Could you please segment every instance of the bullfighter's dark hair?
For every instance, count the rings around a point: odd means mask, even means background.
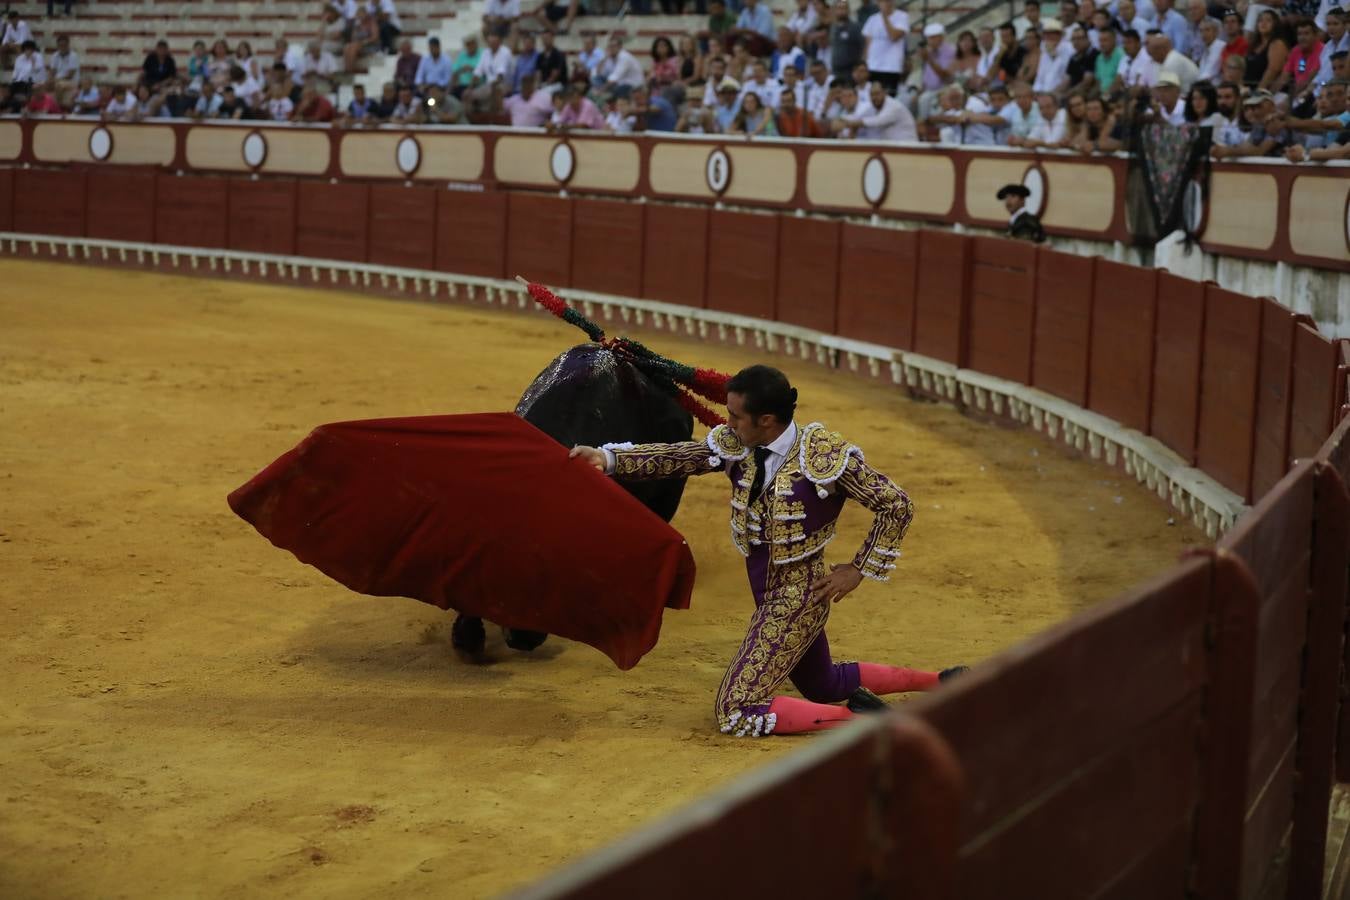
[[[728,393],[743,394],[746,411],[753,416],[772,414],[784,425],[792,421],[797,400],[797,390],[791,387],[786,375],[778,369],[763,365],[753,365],[742,370],[732,377],[726,387]]]

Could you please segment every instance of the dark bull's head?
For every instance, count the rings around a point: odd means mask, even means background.
[[[599,344],[587,343],[568,349],[547,366],[525,391],[515,412],[565,446],[583,445],[598,446],[608,442],[631,441],[636,443],[690,441],[694,420],[673,397],[635,366]],[[677,510],[684,486],[683,478],[664,481],[625,483],[625,488],[664,520],[670,521]]]
[[[693,417],[637,367],[600,344],[586,343],[567,350],[550,363],[530,384],[516,407],[516,413],[568,448],[578,444],[597,446],[612,442],[678,442],[692,439]],[[671,521],[678,508],[684,486],[684,478],[623,484],[624,488],[665,521]],[[461,649],[475,652],[482,649],[485,638],[481,620],[462,616],[455,623],[451,640]],[[514,649],[533,650],[543,643],[547,634],[503,627],[506,643]]]

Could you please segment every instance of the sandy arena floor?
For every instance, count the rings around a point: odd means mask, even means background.
[[[668,614],[660,645],[632,672],[619,673],[595,650],[554,639],[533,657],[511,652],[490,632],[491,665],[471,667],[449,649],[449,615],[413,601],[356,596],[273,547],[227,509],[225,495],[323,421],[509,409],[534,375],[581,334],[556,320],[486,309],[398,303],[339,293],[10,261],[0,263],[0,896],[10,897],[490,896],[526,882],[810,739],[733,740],[712,730],[711,699],[751,609],[742,563],[726,537],[726,491],[720,479],[693,480],[675,525],[689,538],[701,571],[691,611]],[[995,429],[858,379],[792,360],[787,370],[802,392],[802,421],[821,420],[859,441],[872,461],[910,491],[919,509],[898,579],[866,585],[834,609],[831,643],[850,657],[934,667],[979,660],[1159,570],[1200,537],[1133,483],[1051,447],[1038,436]],[[643,339],[688,363],[734,370],[758,354],[654,333]],[[831,560],[849,559],[868,518],[851,507]]]

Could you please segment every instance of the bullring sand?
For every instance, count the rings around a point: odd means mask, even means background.
[[[413,601],[359,597],[273,547],[227,509],[225,495],[323,421],[509,409],[531,378],[581,334],[554,319],[469,305],[418,305],[337,293],[51,264],[0,262],[0,790],[0,895],[11,897],[493,896],[552,869],[812,739],[735,740],[713,731],[711,699],[750,612],[743,563],[727,538],[725,485],[718,478],[692,481],[674,524],[688,537],[700,569],[691,610],[667,613],[660,645],[633,671],[619,672],[595,650],[553,639],[533,656],[510,652],[490,630],[488,665],[468,665],[448,647],[450,615]],[[1201,537],[1123,475],[1070,455],[1034,434],[997,429],[860,378],[768,355],[786,368],[802,394],[801,421],[821,420],[852,438],[914,497],[918,511],[896,579],[865,585],[835,608],[829,631],[837,653],[931,668],[979,660],[1162,569]],[[648,333],[642,340],[683,362],[733,370],[762,356],[754,350]],[[863,510],[848,508],[830,561],[847,560],[869,523]]]

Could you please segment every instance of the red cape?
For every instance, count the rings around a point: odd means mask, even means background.
[[[663,608],[687,609],[695,575],[694,559],[681,535],[608,478],[578,460],[568,460],[567,449],[513,413],[496,413],[357,421],[323,425],[229,496],[230,507],[273,543],[355,591],[376,596],[406,596],[515,628],[546,632],[590,644],[627,670],[657,643]]]

